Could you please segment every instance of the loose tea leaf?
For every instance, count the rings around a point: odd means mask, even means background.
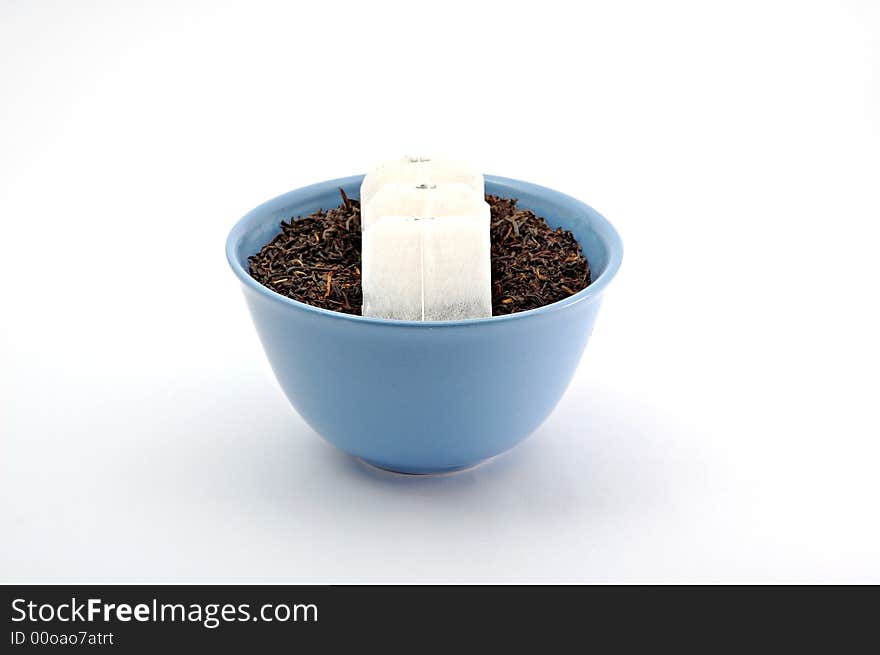
[[[517,199],[486,195],[491,211],[491,226],[490,230],[493,297],[493,315],[509,314],[536,308],[561,300],[587,287],[591,281],[589,265],[572,233],[560,228],[552,230],[543,218],[537,216],[530,210],[517,208]]]
[[[251,276],[265,286],[280,294],[314,306],[356,315],[361,314],[361,237],[360,202],[349,198],[340,188],[343,203],[338,207],[327,211],[320,210],[307,217],[281,223],[281,232],[258,253],[249,258]],[[554,230],[530,210],[517,208],[517,200],[486,195],[491,211],[491,250],[493,315],[509,314],[540,307],[565,298],[587,287],[591,281],[589,265],[572,233],[558,228]]]
[[[282,295],[319,307],[351,314],[360,314],[362,301],[360,264],[361,238],[359,203],[346,197],[342,192],[343,205],[328,211],[320,210],[307,217],[281,223],[281,231],[257,254],[249,258],[251,276],[265,286]]]

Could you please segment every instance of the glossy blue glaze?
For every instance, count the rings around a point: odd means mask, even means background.
[[[346,315],[310,306],[281,296],[256,282],[247,272],[247,259],[279,232],[279,221],[339,205],[339,187],[357,199],[362,175],[319,183],[284,194],[252,210],[237,223],[229,235],[226,248],[228,261],[243,285],[245,297],[260,338],[279,383],[296,410],[321,436],[345,451],[379,467],[407,473],[434,473],[466,468],[509,449],[535,430],[554,408],[570,382],[592,330],[602,295],[621,263],[622,244],[614,228],[591,207],[567,195],[529,183],[486,175],[486,193],[519,198],[520,205],[545,218],[551,226],[572,230],[592,267],[593,284],[565,300],[537,309],[505,316],[456,322],[405,322]]]

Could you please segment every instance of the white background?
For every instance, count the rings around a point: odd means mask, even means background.
[[[0,580],[8,582],[663,582],[880,581],[878,314],[880,190],[880,11],[876,2],[407,2],[169,3],[153,8],[116,2],[56,3],[0,0],[0,432]],[[241,214],[270,197],[315,181],[361,172],[379,160],[408,152],[452,153],[495,173],[545,184],[584,199],[608,217],[623,235],[627,251],[575,380],[554,415],[521,447],[481,468],[457,476],[413,479],[369,471],[318,438],[291,409],[272,376],[223,253],[225,235]]]

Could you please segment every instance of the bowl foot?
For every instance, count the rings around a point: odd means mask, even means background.
[[[399,475],[412,476],[441,476],[464,472],[474,469],[484,464],[494,458],[490,458],[466,465],[453,467],[433,469],[424,469],[402,470],[380,463],[367,460],[359,457],[354,458],[359,462],[373,469],[377,469],[383,472]]]

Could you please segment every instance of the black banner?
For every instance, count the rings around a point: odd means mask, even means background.
[[[155,652],[159,649],[321,646],[325,648],[363,641],[365,647],[418,646],[424,644],[457,647],[479,641],[495,644],[527,638],[585,646],[602,642],[619,646],[646,643],[681,645],[691,642],[710,648],[720,645],[758,646],[825,645],[838,649],[846,640],[876,639],[877,589],[866,587],[689,587],[633,586],[609,587],[310,587],[284,586],[1,586],[6,629],[2,642],[6,653],[51,648],[109,649],[118,652]]]

